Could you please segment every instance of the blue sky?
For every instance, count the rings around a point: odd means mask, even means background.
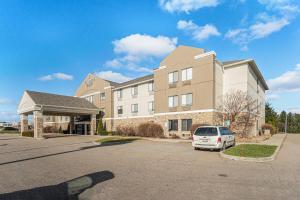
[[[12,0],[8,1],[0,0],[0,69],[1,73],[0,86],[0,121],[11,121],[17,119],[16,108],[24,90],[34,90],[69,95],[73,95],[83,79],[89,73],[95,73],[103,77],[117,81],[123,81],[150,73],[152,69],[157,67],[162,58],[179,45],[189,45],[215,51],[220,61],[235,59],[254,58],[271,89],[268,94],[269,100],[278,110],[285,109],[300,112],[300,25],[299,14],[300,8],[299,1],[287,0],[178,0],[108,1],[60,1]]]

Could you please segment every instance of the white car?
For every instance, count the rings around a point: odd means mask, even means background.
[[[236,145],[235,144],[235,137],[233,133],[226,127],[218,126],[201,126],[196,129],[193,135],[192,140],[193,138],[192,146],[193,146],[195,150],[202,149],[214,149],[225,150],[227,147]]]

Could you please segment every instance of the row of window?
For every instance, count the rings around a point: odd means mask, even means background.
[[[181,122],[181,131],[190,131],[192,124],[192,119],[182,119]],[[171,131],[178,131],[178,121],[177,119],[175,120],[169,120],[168,123],[168,130]]]
[[[181,105],[184,106],[188,106],[192,105],[193,101],[193,97],[192,93],[188,93],[190,94],[185,94],[181,95]],[[169,96],[168,99],[168,107],[170,108],[177,107],[179,105],[178,96],[179,95],[175,95],[173,96]]]
[[[85,99],[92,103],[94,102],[94,99],[95,95],[91,95],[86,97],[85,98]],[[105,100],[106,99],[106,95],[105,92],[101,92],[100,95],[100,100]]]
[[[182,70],[181,71],[181,80],[184,81],[191,80],[193,75],[192,76],[193,72],[192,68],[187,68]],[[173,84],[178,82],[179,76],[178,78],[179,72],[177,71],[175,71],[168,74],[168,80],[169,84]]]
[[[136,86],[131,87],[131,95],[133,96],[137,96],[138,94],[138,85],[134,85]],[[154,90],[154,84],[155,83],[152,82],[148,83],[148,90],[149,92],[153,92]],[[123,95],[123,89],[119,89],[118,91],[117,89],[117,97],[118,99],[122,99]]]
[[[131,104],[131,113],[138,113],[138,104]],[[153,112],[154,110],[154,103],[155,102],[152,101],[148,102],[148,110],[149,112]],[[119,106],[118,105],[117,110],[118,115],[122,115],[123,113],[123,106]]]

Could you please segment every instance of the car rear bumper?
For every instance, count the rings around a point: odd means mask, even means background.
[[[205,149],[220,149],[222,148],[222,144],[221,143],[213,144],[206,144],[200,143],[196,141],[193,141],[192,144],[193,147]]]

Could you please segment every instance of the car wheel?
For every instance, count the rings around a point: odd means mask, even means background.
[[[226,150],[226,142],[224,142],[222,147],[221,150],[222,151]]]
[[[194,150],[199,150],[199,148],[198,147],[194,147]]]
[[[232,145],[233,148],[236,144],[235,138],[234,141]]]

